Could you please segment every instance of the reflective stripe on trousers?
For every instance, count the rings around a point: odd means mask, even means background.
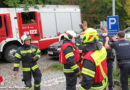
[[[75,71],[72,69],[64,69],[64,65],[63,67],[63,72],[66,73],[73,73]]]
[[[18,63],[14,63],[14,67],[19,67],[20,64]]]
[[[25,71],[31,71],[31,68],[34,72],[38,67],[37,63],[35,66],[34,64],[34,66],[30,68],[31,67],[26,67],[22,68],[24,72]]]
[[[31,86],[30,88],[26,88],[25,90],[33,90]]]
[[[35,84],[34,87],[40,87],[40,84]]]

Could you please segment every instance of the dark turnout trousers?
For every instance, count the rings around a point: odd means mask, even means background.
[[[24,69],[23,72],[23,80],[25,84],[27,89],[25,90],[33,90],[31,89],[32,87],[31,80],[33,75],[34,81],[34,90],[40,90],[40,86],[41,78],[42,75],[39,69],[40,68],[34,69],[36,70],[32,70],[30,69],[29,71],[29,67],[27,71],[27,69],[26,67],[26,72]]]
[[[123,90],[128,90],[128,77],[130,74],[130,63],[126,64],[128,63],[124,64],[119,64],[120,72],[120,81],[122,89]]]
[[[75,74],[70,75],[68,74],[69,75],[65,74],[66,80],[66,90],[76,90],[77,77],[77,75]]]

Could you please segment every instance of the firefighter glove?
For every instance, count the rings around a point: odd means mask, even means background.
[[[33,58],[32,56],[33,61],[37,61],[39,59],[38,56],[34,56]]]

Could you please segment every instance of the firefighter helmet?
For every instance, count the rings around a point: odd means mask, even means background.
[[[64,38],[64,34],[61,34],[59,37],[59,41],[63,40]]]
[[[83,43],[87,43],[92,42],[95,40],[98,41],[99,39],[99,38],[98,34],[96,30],[92,28],[88,28],[85,32],[82,37],[83,41]]]
[[[83,32],[86,33],[88,32],[86,31],[96,30],[93,28],[88,28]]]
[[[73,40],[71,39],[76,37],[76,33],[74,31],[70,30],[69,30],[65,32],[64,37],[65,38],[68,40]]]
[[[31,40],[31,36],[27,35],[24,35],[21,37],[21,41],[23,45],[26,39],[27,41],[28,39]]]

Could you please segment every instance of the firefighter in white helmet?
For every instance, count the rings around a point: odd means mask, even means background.
[[[74,44],[75,42],[76,33],[74,31],[70,30],[69,29],[66,33],[65,31],[64,37],[63,44],[61,48],[59,60],[59,63],[60,61],[63,65],[64,63],[63,70],[64,74],[66,78],[66,90],[76,90],[77,76],[78,75],[80,74],[79,69],[79,67],[76,62],[78,62],[78,61],[80,58],[78,47],[77,49]]]
[[[31,78],[33,75],[34,81],[34,90],[40,90],[40,88],[41,76],[42,76],[38,66],[37,63],[37,61],[40,57],[40,51],[36,46],[32,45],[31,44],[31,37],[28,35],[24,35],[21,37],[21,41],[23,45],[19,47],[16,53],[15,54],[14,69],[14,75],[16,76],[18,72],[20,63],[21,60],[22,62],[23,78],[23,80],[26,86],[26,90],[32,90]]]

